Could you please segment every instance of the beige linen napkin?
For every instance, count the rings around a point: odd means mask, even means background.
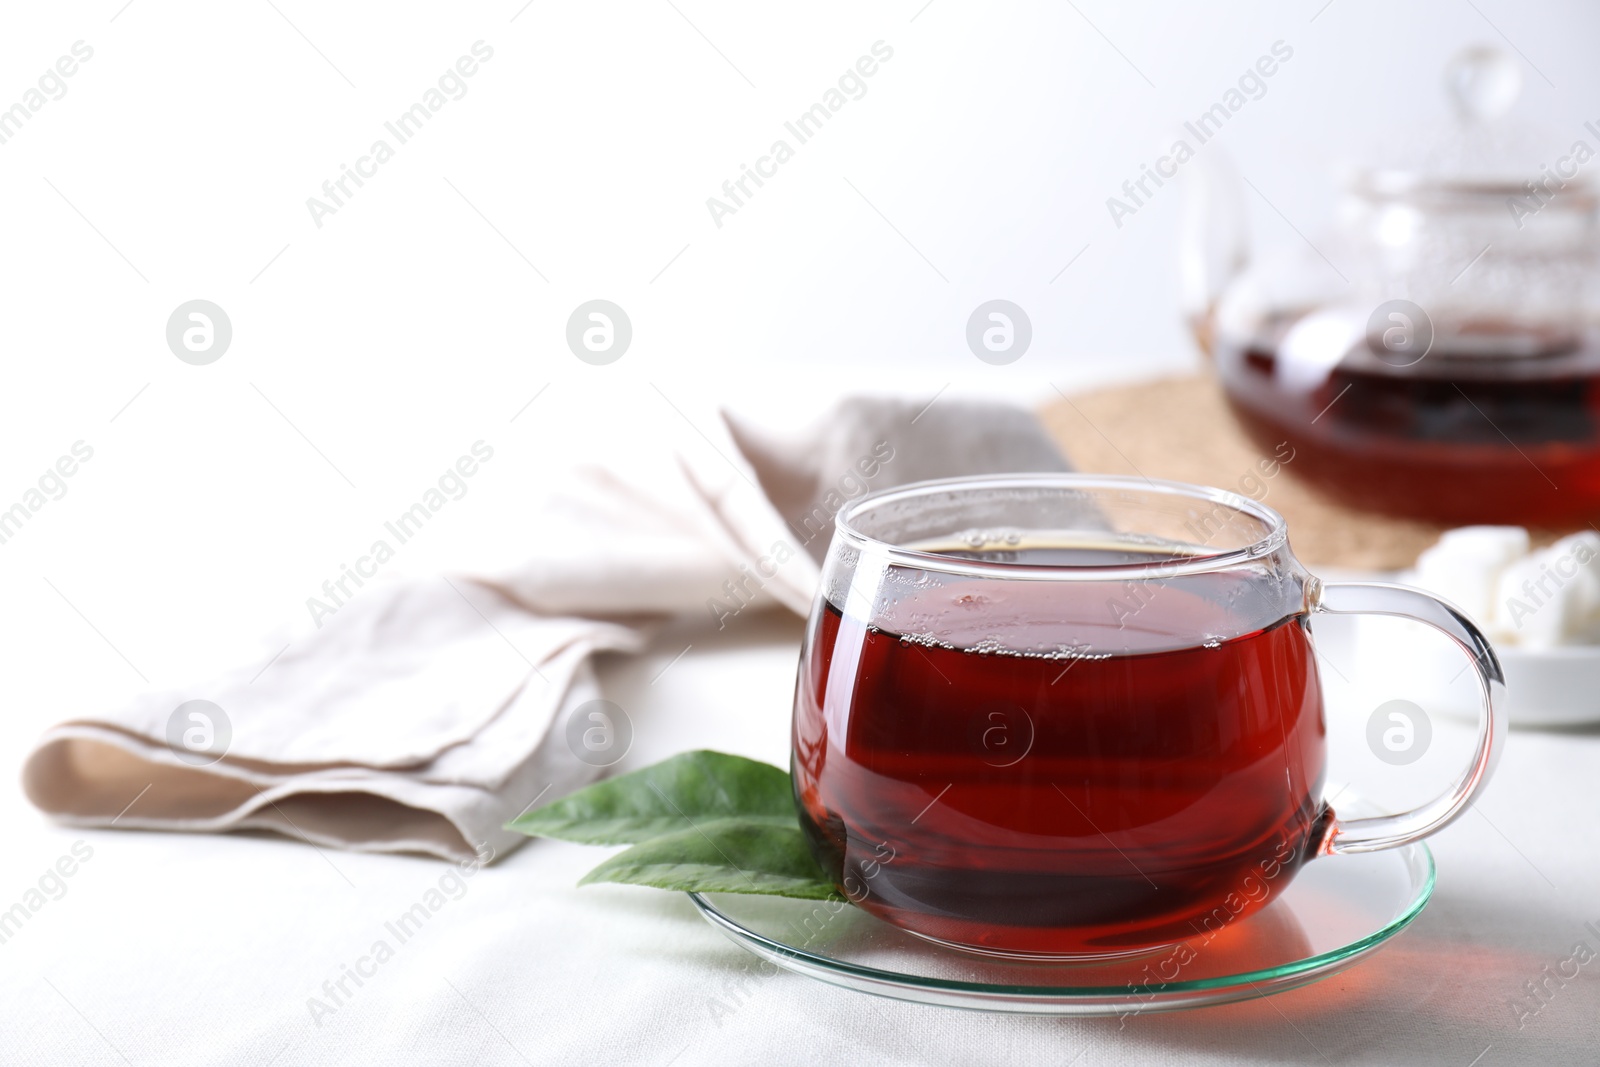
[[[24,765],[24,788],[37,807],[75,825],[198,831],[264,829],[343,849],[429,853],[451,859],[504,854],[525,839],[502,826],[534,802],[552,800],[604,774],[604,761],[580,743],[599,694],[589,660],[596,651],[636,651],[659,620],[682,611],[718,613],[777,603],[801,615],[808,612],[837,509],[867,491],[939,476],[1068,468],[1030,413],[998,404],[850,399],[800,433],[776,434],[726,415],[710,437],[714,452],[680,450],[640,471],[585,466],[537,510],[531,558],[507,573],[372,585],[291,646],[268,670],[245,667],[183,692],[151,694],[110,714],[70,721],[47,731]]]

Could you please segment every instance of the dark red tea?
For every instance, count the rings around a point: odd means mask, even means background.
[[[1347,352],[1315,387],[1300,392],[1285,388],[1279,343],[1294,319],[1276,322],[1261,341],[1243,346],[1220,342],[1214,353],[1236,415],[1257,446],[1271,453],[1287,440],[1295,452],[1290,469],[1346,503],[1365,509],[1455,524],[1488,523],[1559,525],[1600,514],[1600,347],[1593,338],[1576,339],[1543,354],[1487,353],[1454,357],[1432,352],[1412,366],[1398,368],[1385,363],[1363,341]]]
[[[818,857],[850,899],[897,925],[939,940],[1016,953],[1112,954],[1213,933],[1273,898],[1315,851],[1331,815],[1321,803],[1325,729],[1317,670],[1304,617],[1282,613],[1283,590],[1261,571],[1188,575],[1134,588],[1109,583],[889,576],[905,593],[867,622],[829,603],[815,617],[802,659],[794,723],[794,779],[804,827]],[[1026,563],[1153,562],[1151,555],[1096,549],[1024,549],[1002,557]]]

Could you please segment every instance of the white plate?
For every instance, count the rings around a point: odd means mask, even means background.
[[[918,938],[852,906],[805,900],[732,894],[689,895],[705,919],[722,933],[775,967],[793,971],[826,983],[894,999],[988,1012],[1064,1016],[1133,1015],[1253,999],[1301,986],[1351,967],[1404,929],[1424,907],[1434,886],[1434,862],[1425,844],[1417,843],[1388,851],[1318,858],[1302,868],[1273,903],[1229,929],[1131,958],[1056,962],[1017,960],[971,953]],[[1347,794],[1340,810],[1373,815],[1378,811]]]
[[[1507,680],[1507,712],[1512,725],[1537,726],[1567,726],[1600,724],[1600,649],[1592,646],[1574,646],[1537,650],[1529,650],[1510,647],[1496,649]],[[1462,708],[1458,713],[1475,718],[1476,708]],[[1456,710],[1452,705],[1442,710]]]

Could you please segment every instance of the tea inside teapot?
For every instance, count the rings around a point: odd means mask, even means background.
[[[1311,246],[1299,261],[1256,261],[1228,281],[1198,327],[1240,424],[1268,451],[1287,439],[1296,449],[1295,471],[1338,499],[1361,508],[1451,523],[1506,522],[1559,526],[1600,512],[1600,335],[1593,312],[1597,238],[1595,192],[1582,168],[1600,151],[1600,128],[1591,123],[1571,146],[1506,117],[1520,84],[1516,66],[1498,53],[1475,48],[1456,59],[1448,74],[1458,120],[1445,137],[1418,136],[1403,162],[1363,167],[1349,181],[1338,233]]]

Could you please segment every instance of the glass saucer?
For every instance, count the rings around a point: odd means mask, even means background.
[[[900,1000],[999,1013],[1072,1016],[1125,1015],[1226,1003],[1293,989],[1344,970],[1394,937],[1422,911],[1434,888],[1435,868],[1430,851],[1420,843],[1382,852],[1322,857],[1303,867],[1276,900],[1252,916],[1186,942],[1133,957],[1080,961],[1014,960],[978,954],[924,940],[843,903],[735,894],[688,894],[703,916],[732,940],[776,966],[838,986]]]

